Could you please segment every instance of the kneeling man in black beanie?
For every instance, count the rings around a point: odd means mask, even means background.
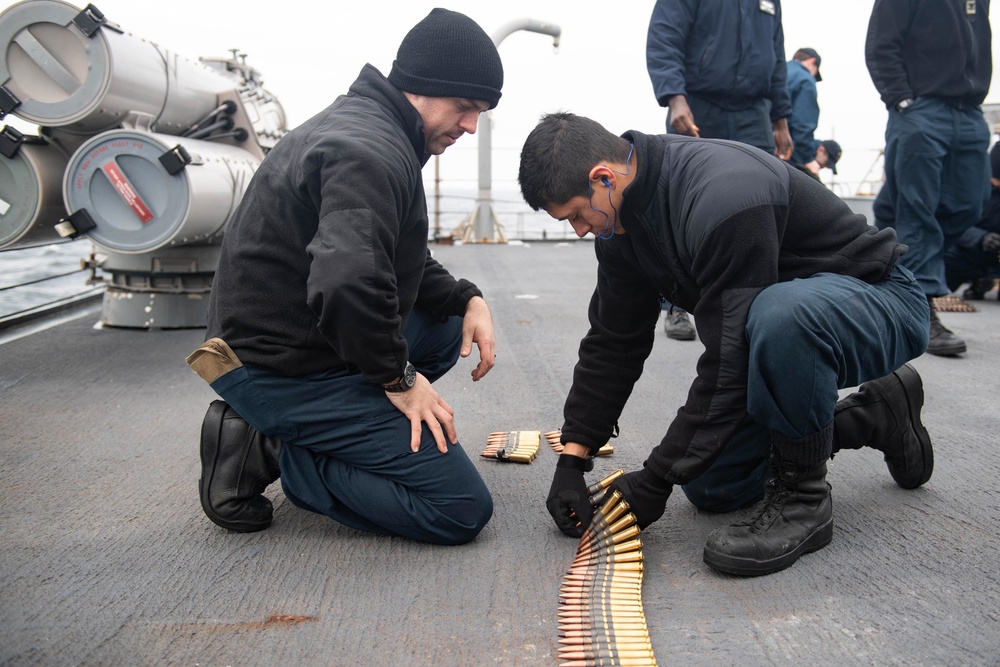
[[[360,530],[443,544],[460,544],[473,540],[492,516],[492,496],[458,441],[452,409],[431,385],[476,345],[480,356],[471,378],[478,382],[495,364],[494,335],[490,310],[474,283],[453,277],[428,251],[428,217],[421,170],[430,155],[440,154],[463,135],[476,132],[479,114],[498,105],[504,74],[497,48],[480,26],[463,14],[436,8],[404,37],[388,77],[366,64],[346,95],[281,139],[262,162],[226,232],[212,290],[206,343],[187,360],[224,400],[212,402],[202,425],[200,498],[205,514],[216,524],[239,533],[265,529],[272,520],[272,504],[261,492],[280,476],[284,495],[294,504]]]

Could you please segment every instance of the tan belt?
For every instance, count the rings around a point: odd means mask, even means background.
[[[244,365],[226,342],[219,338],[212,338],[207,341],[188,356],[185,361],[200,377],[210,384],[223,375]]]

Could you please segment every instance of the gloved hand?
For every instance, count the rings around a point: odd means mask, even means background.
[[[591,522],[593,511],[590,505],[587,486],[584,480],[584,474],[593,468],[593,461],[569,454],[561,454],[558,460],[547,500],[546,505],[556,524],[564,534],[574,537],[580,537]]]
[[[628,473],[615,480],[608,489],[608,494],[617,489],[629,505],[632,512],[635,516],[640,529],[644,529],[662,516],[665,510],[665,504],[671,493],[673,485],[656,476],[646,467],[641,470]]]
[[[1000,251],[1000,233],[992,232],[988,232],[981,238],[981,246],[984,251],[991,252],[995,252]]]

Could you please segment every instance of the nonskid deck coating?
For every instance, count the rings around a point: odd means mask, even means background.
[[[227,533],[204,518],[197,499],[199,425],[213,393],[183,362],[204,337],[202,330],[150,331],[94,328],[98,312],[0,347],[0,665],[555,665],[558,661],[557,611],[560,580],[575,555],[576,541],[559,534],[543,506],[557,454],[544,446],[529,465],[502,464],[477,457],[491,431],[558,429],[596,270],[592,243],[432,247],[445,267],[480,284],[495,315],[498,365],[482,382],[472,383],[467,359],[437,385],[456,412],[459,435],[494,495],[495,516],[476,541],[461,547],[435,547],[400,539],[365,535],[290,506],[275,483],[268,491],[277,511],[267,531],[245,535]],[[921,489],[906,492],[894,485],[877,451],[843,452],[829,464],[836,524],[833,544],[775,575],[747,579],[716,574],[700,561],[704,539],[711,530],[739,516],[700,513],[676,490],[661,521],[643,532],[645,616],[660,665],[1000,665],[1000,571],[998,415],[1000,304],[990,299],[974,314],[944,313],[941,319],[968,342],[969,353],[954,360],[925,355],[914,362],[926,382],[924,420],[935,442],[936,466],[932,480]],[[702,346],[666,339],[658,329],[655,347],[623,417],[613,456],[599,460],[589,482],[618,468],[638,469],[684,399]]]

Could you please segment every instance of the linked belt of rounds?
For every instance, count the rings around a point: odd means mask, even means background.
[[[607,488],[625,471],[619,470],[589,487],[591,503],[595,508],[593,520],[581,536],[573,562],[564,576],[560,590],[558,619],[560,667],[596,667],[600,666],[653,667],[657,665],[646,625],[641,594],[643,575],[642,543],[639,538],[640,530],[628,504],[617,490],[607,494]]]

